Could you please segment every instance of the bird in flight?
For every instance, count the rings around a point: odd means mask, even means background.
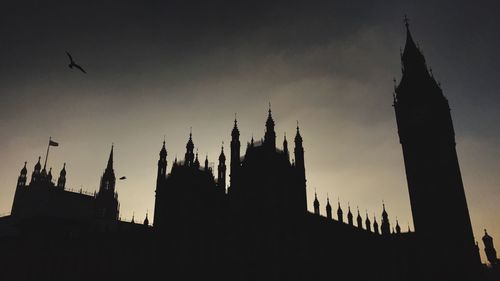
[[[72,57],[69,52],[66,51],[66,53],[68,56],[70,60],[69,68],[71,68],[75,67],[82,71],[84,73],[86,73],[86,71],[79,65],[75,63]]]
[[[120,180],[125,180],[126,178],[127,177],[123,176],[118,179]]]

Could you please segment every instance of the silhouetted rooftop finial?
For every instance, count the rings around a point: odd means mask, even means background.
[[[404,20],[405,26],[408,30],[409,28],[409,20],[406,14],[404,16],[403,22]]]
[[[65,176],[66,174],[66,169],[65,171],[66,163],[65,164],[64,162],[63,167],[60,172],[60,176]]]
[[[27,170],[26,165],[27,165],[27,161],[24,162],[24,166],[21,170],[21,174],[26,175],[27,174]]]
[[[112,143],[112,145],[108,161],[107,168],[108,169],[113,169],[113,155],[114,147],[114,143]]]

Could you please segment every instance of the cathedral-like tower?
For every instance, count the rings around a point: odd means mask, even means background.
[[[305,163],[304,156],[303,140],[299,128],[297,121],[297,129],[295,139],[294,138],[295,144],[294,152],[295,160],[295,168],[296,170],[299,189],[298,193],[301,198],[299,202],[301,203],[300,209],[307,210],[306,187]]]
[[[160,194],[163,187],[165,186],[167,177],[167,152],[165,143],[164,139],[162,147],[159,154],[159,158],[157,166],[157,177],[155,195],[155,201],[154,226],[157,229],[159,229],[159,224],[158,215],[162,212],[158,209],[161,208],[161,196]]]
[[[109,220],[117,220],[119,215],[118,195],[115,191],[115,187],[116,179],[114,172],[113,165],[113,146],[112,146],[108,161],[107,166],[101,178],[100,186],[99,191],[96,197],[97,211],[97,216],[104,219]]]
[[[424,279],[435,280],[455,276],[461,280],[472,280],[471,276],[479,264],[475,250],[473,234],[462,181],[455,145],[455,135],[449,105],[440,87],[427,67],[424,56],[413,40],[406,20],[407,35],[405,48],[401,57],[403,77],[395,90],[394,105],[400,141],[402,146],[413,219],[421,251],[421,261],[428,270]],[[443,237],[444,233],[450,234]]]
[[[267,148],[271,150],[275,150],[276,148],[276,134],[274,130],[275,125],[274,121],[272,117],[271,108],[269,104],[268,117],[266,121],[266,129],[264,139],[264,143]]]
[[[239,130],[237,126],[237,122],[236,117],[234,121],[234,126],[231,133],[232,140],[231,141],[231,152],[230,175],[230,187],[228,191],[229,194],[231,194],[232,190],[237,184],[238,173],[240,166],[240,143],[239,138],[240,134]]]
[[[222,144],[221,151],[221,152],[219,156],[218,173],[217,183],[222,192],[225,193],[226,187],[226,163],[225,165],[226,158],[224,152],[224,148]]]
[[[192,131],[191,132],[190,130],[189,139],[186,145],[185,161],[185,165],[188,166],[193,166],[195,165],[194,160],[194,144],[192,138]]]

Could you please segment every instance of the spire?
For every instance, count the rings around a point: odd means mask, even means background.
[[[384,236],[385,235],[390,233],[390,225],[387,212],[386,212],[385,208],[385,204],[383,201],[383,210],[382,215],[381,228],[381,232]]]
[[[314,214],[319,215],[320,213],[319,209],[320,207],[319,200],[318,202],[316,191],[315,193],[315,199],[313,203],[314,209]]]
[[[300,143],[301,145],[302,143],[302,138],[300,132],[299,125],[299,121],[297,121],[296,133],[295,140],[296,145]]]
[[[341,208],[339,198],[338,201],[338,207],[337,212],[338,220],[339,222],[343,222],[343,212]]]
[[[35,172],[40,172],[41,167],[41,163],[40,162],[41,156],[38,157],[38,162],[35,164],[34,169]]]
[[[148,213],[147,211],[143,224],[144,224],[144,226],[148,227],[149,226]]]
[[[406,29],[406,41],[404,50],[401,58],[403,65],[403,71],[405,72],[407,71],[424,70],[427,72],[427,69],[424,56],[422,55],[421,51],[417,45],[414,41],[411,34],[409,26],[409,20],[405,14],[404,20]]]
[[[348,219],[348,223],[349,225],[353,225],[353,215],[351,211],[349,201],[348,203],[348,213],[347,215]]]
[[[226,166],[225,162],[226,158],[224,152],[224,143],[222,140],[221,151],[219,158],[218,172],[217,183],[221,191],[226,192]]]
[[[194,144],[192,138],[192,128],[190,128],[190,132],[188,141],[186,145],[185,164],[185,165],[190,166],[191,166],[195,163],[193,163],[194,159],[194,152],[193,154],[194,148]]]
[[[327,202],[326,209],[327,217],[328,219],[332,219],[332,208],[329,202],[329,197],[327,194]]]
[[[204,167],[205,171],[208,171],[208,155],[207,153],[206,158],[204,163]]]
[[[360,215],[359,208],[358,206],[357,209],[357,227],[359,228],[363,228],[362,223],[362,219]]]
[[[27,160],[26,162],[25,160],[24,165],[20,172],[21,175],[25,175],[27,174],[27,170],[26,166],[27,164]]]
[[[265,144],[270,148],[275,149],[276,147],[276,135],[274,129],[275,125],[274,121],[272,117],[271,108],[271,104],[269,103],[268,117],[266,121],[266,130],[264,138]]]
[[[194,144],[192,138],[192,127],[190,127],[189,139],[186,145],[186,147],[187,149],[192,151],[194,148]]]
[[[111,150],[108,161],[107,166],[101,178],[99,193],[106,194],[108,194],[104,196],[111,196],[111,194],[114,194],[115,188],[115,184],[116,180],[113,168],[113,157],[114,145],[112,144]]]
[[[112,145],[108,161],[106,170],[113,170],[113,156],[114,144],[112,144]]]
[[[224,143],[222,140],[221,152],[219,156],[219,161],[221,162],[225,162],[226,158],[224,152]]]
[[[60,172],[60,176],[66,176],[66,172],[65,168],[66,166],[66,162],[65,164],[64,162],[63,167]]]
[[[234,126],[231,134],[233,139],[237,139],[239,136],[239,130],[237,124],[237,116],[235,112]]]
[[[401,227],[399,225],[397,217],[396,220],[396,225],[395,230],[396,228],[396,233],[399,233],[397,234],[401,233]]]
[[[162,159],[166,158],[167,154],[167,152],[165,142],[165,138],[164,138],[162,147],[159,154],[161,159]]]
[[[272,124],[274,127],[274,120],[272,118],[271,104],[269,101],[268,115],[267,122],[266,120],[266,125],[268,124]]]
[[[238,173],[240,166],[240,151],[241,145],[239,139],[240,134],[237,125],[236,112],[235,114],[234,125],[233,129],[231,133],[231,137],[232,137],[230,145],[230,185],[227,191],[230,195],[233,189],[238,185],[237,183],[239,179]],[[225,172],[224,175],[225,177]]]
[[[385,203],[383,203],[383,209],[382,216],[383,218],[387,218],[388,216],[388,215],[385,209]]]
[[[156,185],[157,191],[159,187],[164,185],[167,175],[167,152],[165,142],[165,136],[164,138],[161,150],[160,150],[157,171],[157,183]]]
[[[439,85],[430,72],[427,67],[424,55],[418,45],[413,39],[410,31],[408,18],[405,16],[404,21],[406,29],[406,41],[404,49],[401,55],[402,70],[403,74],[399,84],[395,90],[395,104],[400,102],[409,101],[422,98],[437,98],[441,99],[444,97]]]

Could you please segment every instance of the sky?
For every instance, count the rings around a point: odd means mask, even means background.
[[[320,200],[323,216],[327,195],[333,203],[339,200],[345,211],[348,205],[379,220],[384,200],[392,224],[397,219],[404,230],[413,227],[403,161],[392,104],[394,81],[401,78],[400,50],[405,43],[404,14],[408,15],[413,37],[418,43],[450,103],[457,141],[457,150],[475,237],[479,242],[485,227],[494,238],[500,239],[500,170],[499,60],[496,54],[500,47],[499,18],[500,4],[496,1],[375,1],[133,1],[26,1],[2,2],[0,13],[0,214],[7,215],[11,209],[17,176],[25,160],[30,174],[38,157],[44,158],[49,136],[61,145],[51,148],[48,163],[56,179],[63,163],[67,163],[67,188],[92,192],[98,189],[112,143],[115,147],[114,166],[117,177],[126,176],[126,180],[117,182],[121,218],[142,220],[147,212],[152,216],[158,154],[165,135],[170,169],[174,156],[183,157],[190,128],[201,158],[208,154],[209,161],[215,163],[224,140],[227,156],[235,112],[241,134],[242,152],[252,135],[257,139],[263,138],[269,101],[276,122],[277,142],[281,146],[284,133],[292,140],[298,119],[305,148],[308,205],[311,210],[315,189]],[[69,51],[88,74],[69,69],[65,51]]]

